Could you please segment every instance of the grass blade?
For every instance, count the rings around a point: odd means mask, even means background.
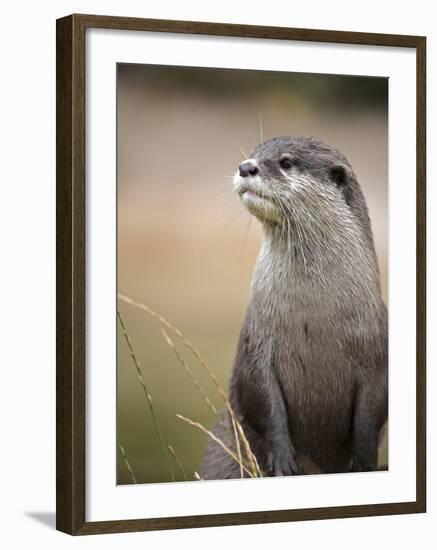
[[[154,408],[152,398],[147,386],[138,360],[133,349],[132,343],[121,315],[119,311],[117,311],[119,322],[129,350],[130,355],[132,359],[137,373],[137,377],[145,395],[152,418],[155,429],[160,442],[161,448],[169,469],[171,480],[175,481],[173,469],[172,469],[166,448],[164,440]]]
[[[188,479],[184,469],[174,449],[171,445],[168,445],[168,447],[185,481],[188,481]]]
[[[134,484],[137,484],[137,481],[133,471],[129,462],[126,456],[124,447],[120,444],[119,443],[119,448],[124,462],[127,469]]]

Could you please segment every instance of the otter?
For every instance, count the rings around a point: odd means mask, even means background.
[[[366,201],[351,165],[338,149],[314,138],[294,137],[277,137],[255,146],[250,158],[241,163],[234,179],[234,187],[244,205],[263,225],[263,239],[253,275],[251,297],[241,331],[230,383],[229,402],[242,427],[263,474],[268,476],[369,471],[377,470],[379,439],[388,416],[388,327],[387,310],[381,295],[379,271]],[[202,479],[225,479],[242,477],[239,464],[211,439],[208,445],[201,469]],[[224,409],[213,431],[218,438],[228,441],[232,428],[228,410]]]

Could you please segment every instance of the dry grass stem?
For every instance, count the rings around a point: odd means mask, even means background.
[[[240,442],[235,421],[233,417],[232,419],[232,424],[236,446],[238,458],[240,469],[240,478],[244,478],[243,471],[243,461],[242,457],[241,452]]]
[[[242,439],[246,452],[247,457],[255,474],[254,478],[255,477],[263,477],[263,474],[256,457],[251,448],[243,429],[240,423],[236,420],[236,425]]]
[[[217,378],[201,355],[198,349],[184,336],[181,331],[174,326],[169,321],[149,307],[142,303],[135,301],[124,295],[119,293],[118,296],[120,300],[144,311],[157,320],[169,330],[174,333],[191,352],[196,358],[204,369],[206,370],[216,386],[219,393],[226,404],[227,400],[226,393],[220,384]]]
[[[199,362],[202,367],[208,374],[213,382],[229,413],[233,423],[235,422],[237,429],[240,434],[245,451],[255,477],[262,477],[262,473],[260,469],[256,458],[244,433],[244,431],[236,415],[233,410],[224,390],[214,373],[203,358],[199,351],[183,334],[180,330],[173,325],[165,318],[143,303],[136,301],[125,295],[118,293],[118,298],[126,303],[143,311],[160,322],[165,327],[179,338],[183,344],[194,356]],[[236,442],[237,446],[240,444]]]
[[[213,434],[213,433],[198,422],[194,421],[183,416],[179,414],[176,414],[176,417],[184,421],[192,426],[197,428],[207,435],[215,442],[222,447],[223,450],[237,463],[242,466],[243,470],[251,477],[254,477],[252,473],[239,459],[223,442],[223,441]]]
[[[166,331],[161,327],[161,332],[166,341],[169,346],[173,351],[178,360],[184,368],[190,377],[193,383],[200,393],[205,401],[212,412],[217,416],[218,412],[216,408],[207,396],[205,391],[199,382],[194,375],[188,364],[182,356],[178,351],[174,343],[171,339]]]

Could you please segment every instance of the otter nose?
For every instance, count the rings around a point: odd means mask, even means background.
[[[255,163],[254,162],[250,160],[245,160],[247,161],[242,162],[239,167],[239,172],[240,176],[245,177],[249,176],[250,175],[255,175],[257,174],[259,170]]]

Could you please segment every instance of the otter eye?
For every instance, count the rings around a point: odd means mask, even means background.
[[[293,165],[293,164],[292,160],[288,157],[282,157],[279,163],[282,168],[285,169],[290,169]]]

